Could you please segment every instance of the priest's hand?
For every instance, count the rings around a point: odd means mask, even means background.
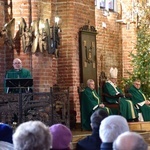
[[[121,93],[120,93],[115,96],[119,97],[126,97]]]
[[[102,103],[98,105],[100,106],[99,107],[105,108],[104,107],[106,106]]]
[[[146,100],[145,103],[146,105],[150,105],[150,101],[148,100]]]

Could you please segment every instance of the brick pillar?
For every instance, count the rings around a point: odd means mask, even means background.
[[[5,91],[3,89],[3,83],[5,72],[6,65],[5,62],[5,55],[6,47],[4,45],[4,38],[2,37],[0,37],[0,71],[1,69],[0,74],[0,86],[1,84],[0,88],[0,92],[1,92]],[[5,15],[5,0],[0,0],[0,21],[1,19],[0,24],[0,30],[1,30],[5,23],[6,16]]]
[[[78,34],[81,27],[86,24],[90,21],[90,23],[93,27],[95,24],[95,8],[94,1],[92,0],[86,1],[88,0],[83,0],[81,4],[80,0],[75,1],[73,0],[57,0],[57,13],[61,20],[60,25],[62,32],[59,34],[61,34],[60,45],[59,54],[60,52],[60,57],[58,60],[58,81],[59,85],[63,86],[70,87],[70,95],[71,109],[72,109],[76,110],[77,114],[77,122],[80,122],[80,112],[79,97],[78,92],[77,92],[80,81],[79,66],[79,41],[78,43],[79,36]]]

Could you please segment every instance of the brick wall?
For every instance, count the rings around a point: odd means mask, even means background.
[[[20,1],[16,0],[12,0],[12,11],[10,8],[8,3],[4,5],[3,1],[0,1],[0,16],[1,20],[0,25],[1,26],[6,22],[12,18],[16,18],[16,37],[15,46],[14,50],[10,50],[4,45],[2,40],[0,40],[0,66],[2,71],[0,75],[1,77],[0,84],[0,88],[3,89],[3,80],[5,71],[11,68],[13,58],[18,57],[22,59],[24,67],[29,69],[32,73],[34,80],[34,87],[35,91],[49,91],[49,87],[55,84],[57,84],[62,87],[70,87],[70,95],[71,109],[76,110],[77,114],[77,122],[80,122],[80,111],[79,98],[77,90],[80,83],[79,60],[79,29],[90,21],[90,26],[95,26],[98,32],[97,37],[97,71],[98,77],[103,69],[108,76],[110,67],[117,67],[119,70],[119,78],[121,79],[122,76],[126,76],[126,70],[132,68],[129,65],[130,58],[128,56],[128,52],[133,48],[133,44],[131,41],[135,40],[134,29],[126,30],[125,26],[115,22],[120,17],[119,13],[110,12],[110,16],[106,17],[101,13],[103,13],[101,9],[95,9],[94,0],[56,0],[33,0],[35,1],[23,0]],[[29,26],[33,20],[38,18],[43,19],[49,19],[52,26],[54,22],[54,18],[57,14],[60,18],[60,22],[59,25],[61,29],[60,36],[60,44],[58,48],[59,52],[59,58],[56,58],[46,52],[43,53],[37,52],[34,54],[29,53],[25,54],[22,49],[20,38],[18,34],[18,22],[22,16]],[[106,28],[102,28],[102,22],[106,23]]]
[[[131,60],[132,58],[130,56],[130,52],[134,49],[136,42],[136,24],[137,23],[133,22],[129,24],[128,25],[123,23],[119,23],[121,30],[120,29],[121,33],[120,31],[121,35],[120,38],[121,42],[119,46],[120,48],[121,46],[122,52],[121,50],[122,56],[121,58],[122,62],[122,67],[120,68],[122,71],[122,76],[121,74],[120,78],[124,77],[128,77],[129,74],[127,73],[128,71],[132,72],[133,65],[132,67],[131,64]],[[130,11],[131,11],[131,4],[134,2],[131,0],[125,0],[127,1],[122,1],[124,6],[122,8],[119,2],[118,3],[118,19],[125,18],[126,18],[127,14],[126,13]]]
[[[0,80],[0,84],[3,85],[3,78],[5,71],[5,56],[4,58],[5,54],[5,47],[3,45],[3,39],[4,38],[0,37],[0,71],[1,69],[0,74],[0,78],[1,76]],[[1,19],[0,23],[0,27],[4,25],[4,2],[2,1],[0,1],[0,21]],[[0,91],[3,91],[3,89],[1,85],[0,87]]]
[[[53,57],[52,55],[47,53],[47,51],[42,53],[38,52],[34,53],[36,54],[30,54],[32,53],[25,54],[21,48],[20,54],[19,52],[19,56],[15,49],[14,52],[14,57],[20,57],[23,61],[24,67],[25,67],[31,70],[33,76],[34,82],[34,91],[36,92],[40,91],[41,92],[48,92],[50,89],[50,87],[57,83],[57,59],[53,59]],[[14,13],[13,17],[15,17],[18,22],[20,19],[20,17],[23,17],[25,20],[28,26],[31,26],[31,22],[38,19],[42,19],[44,20],[48,19],[49,21],[51,20],[51,16],[52,4],[51,0],[39,1],[33,1],[29,2],[28,0],[24,0],[17,2],[19,1],[15,0],[13,2],[14,9],[13,10]],[[17,30],[18,26],[16,23],[16,28]]]
[[[121,76],[126,77],[128,77],[128,73],[127,73],[128,71],[132,72],[132,68],[133,68],[131,64],[132,57],[131,59],[130,54],[130,52],[134,49],[136,42],[136,36],[135,32],[136,34],[135,28],[136,30],[136,24],[135,24],[131,23],[133,24],[130,24],[130,26],[128,30],[126,25],[123,25],[122,28],[122,46],[123,44],[122,51],[122,63],[123,61],[122,65],[123,75]]]
[[[98,31],[97,38],[97,54],[98,66],[97,64],[98,75],[100,74],[101,70],[105,71],[107,76],[109,76],[109,71],[110,67],[117,67],[119,72],[118,74],[119,82],[121,81],[122,77],[128,77],[127,71],[132,71],[131,61],[131,57],[129,57],[129,54],[134,47],[136,42],[136,24],[130,24],[129,29],[128,29],[126,24],[116,22],[117,19],[122,19],[122,16],[126,14],[122,14],[121,10],[121,6],[119,2],[118,1],[117,12],[111,12],[110,10],[110,15],[106,17],[106,16],[103,15],[103,13],[102,9],[96,9],[96,14],[95,12],[96,20],[96,27]],[[126,0],[128,1],[124,1],[127,6],[127,9],[130,4],[131,4],[131,0]],[[106,28],[102,28],[102,22],[106,23]]]
[[[58,83],[63,86],[63,85],[68,86],[70,87],[70,91],[71,109],[75,109],[77,113],[77,122],[81,121],[80,120],[80,115],[79,96],[77,90],[78,87],[80,83],[79,72],[79,41],[78,43],[79,37],[79,30],[83,25],[87,24],[89,19],[91,25],[95,26],[95,12],[94,1],[92,0],[86,1],[88,0],[75,0],[77,1],[71,0],[58,1],[58,9],[58,14],[61,18],[62,20],[61,27],[62,31],[61,34],[60,57],[58,60]]]
[[[120,24],[116,23],[117,16],[118,14],[114,12],[110,12],[110,15],[106,17],[106,16],[103,15],[103,10],[101,9],[97,9],[96,12],[96,27],[98,32],[97,37],[97,55],[98,65],[97,63],[98,76],[99,76],[101,71],[104,71],[108,77],[109,75],[109,71],[110,67],[117,67],[119,70],[120,77],[121,76],[122,70],[121,71],[122,65],[122,47],[120,46],[121,44],[121,28]],[[103,22],[105,25],[106,23],[106,28],[102,27]]]

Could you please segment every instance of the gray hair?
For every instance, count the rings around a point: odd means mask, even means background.
[[[121,116],[117,115],[113,115],[109,116],[102,121],[100,126],[99,135],[102,141],[102,142],[106,142],[111,143],[122,133],[127,132],[125,131],[129,131],[129,127],[127,122],[125,118]]]
[[[13,139],[14,149],[17,150],[49,150],[52,146],[52,137],[49,131],[49,128],[43,123],[39,121],[29,121],[24,123],[23,123],[18,126],[14,134],[13,135]]]
[[[118,136],[118,138],[114,141],[113,146],[113,150],[146,150],[148,149],[148,145],[145,141],[142,136],[137,133],[133,132],[126,132]]]
[[[88,79],[87,81],[87,85],[88,87],[90,83],[95,81],[92,79]]]

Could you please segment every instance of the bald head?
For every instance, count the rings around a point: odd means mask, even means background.
[[[124,133],[119,136],[118,137],[113,144],[113,149],[116,150],[146,150],[148,149],[148,145],[144,140],[142,136],[137,133],[133,132],[126,132]]]

